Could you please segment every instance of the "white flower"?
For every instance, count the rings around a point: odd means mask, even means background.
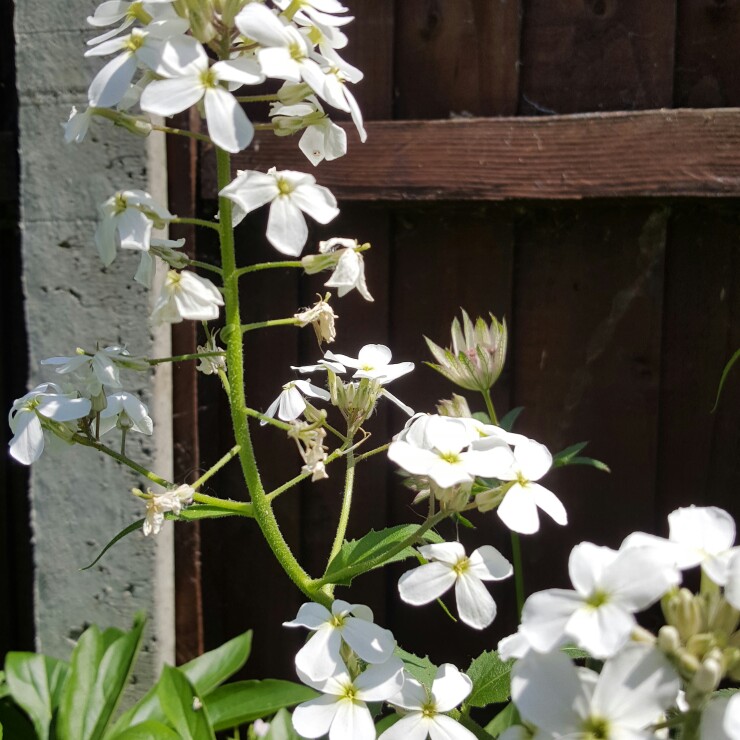
[[[605,658],[613,655],[625,645],[636,625],[634,613],[646,609],[661,598],[669,589],[678,583],[678,573],[648,549],[638,548],[618,551],[584,542],[573,548],[569,560],[569,573],[575,590],[551,589],[533,594],[526,601],[523,609],[520,633],[537,652],[548,652],[570,640],[597,658]]]
[[[545,655],[530,653],[515,664],[512,673],[512,698],[522,718],[533,724],[547,737],[598,738],[605,740],[635,740],[653,738],[650,726],[662,720],[667,709],[675,704],[680,684],[678,676],[666,658],[658,650],[642,645],[630,645],[606,663],[600,675],[596,676],[592,671],[576,668],[564,654],[555,652]]]
[[[325,695],[299,705],[293,712],[293,727],[303,738],[320,738],[328,733],[329,740],[376,740],[375,726],[366,702],[377,702],[386,700],[398,692],[403,682],[403,665],[399,659],[391,658],[382,664],[372,666],[352,680],[345,666],[341,665],[333,675],[321,681],[314,680],[299,671],[300,679]]]
[[[552,492],[535,482],[545,475],[552,465],[552,457],[546,447],[532,440],[522,440],[514,447],[514,459],[510,469],[495,476],[503,481],[514,481],[513,485],[509,488],[497,510],[498,516],[510,530],[524,534],[531,534],[539,531],[539,518],[537,509],[541,508],[557,523],[561,525],[567,524],[567,514],[561,502]]]
[[[201,357],[197,363],[196,370],[206,375],[218,374],[220,370],[226,371],[226,360],[225,356],[212,356],[208,357]],[[225,354],[225,350],[217,345],[214,336],[210,336],[206,344],[197,346],[197,354],[206,353],[221,352]]]
[[[173,490],[160,493],[150,493],[147,497],[146,514],[143,526],[143,535],[148,536],[158,534],[165,520],[165,513],[170,512],[176,515],[180,514],[183,507],[193,503],[194,490],[191,486],[184,484]]]
[[[467,427],[461,420],[449,417],[431,416],[421,416],[392,443],[388,450],[388,457],[410,474],[427,476],[443,489],[462,483],[471,483],[477,475],[488,478],[498,477],[501,472],[509,469],[512,453],[506,445],[483,451],[469,449],[470,439]]]
[[[254,128],[233,94],[221,84],[225,82],[251,85],[258,84],[264,80],[264,76],[253,59],[243,57],[233,60],[220,61],[210,66],[208,56],[199,44],[199,50],[187,64],[158,70],[167,78],[149,83],[142,94],[140,103],[142,110],[156,115],[171,116],[189,108],[203,99],[206,119],[209,135],[215,144],[228,152],[236,153],[248,146],[254,136]],[[178,58],[180,39],[170,39],[169,44],[176,53],[164,52],[167,58]]]
[[[727,576],[725,588],[725,598],[734,608],[740,610],[740,549],[736,549],[728,563]]]
[[[9,413],[9,423],[13,436],[9,443],[9,450],[12,457],[23,464],[30,465],[38,459],[44,450],[44,432],[41,417],[62,423],[77,420],[85,417],[90,413],[91,403],[89,399],[79,398],[72,394],[64,394],[58,386],[52,383],[43,383],[22,397],[15,400]]]
[[[141,190],[129,190],[118,192],[98,207],[101,218],[95,233],[95,240],[101,259],[105,265],[111,264],[115,258],[117,246],[128,249],[148,251],[151,243],[151,233],[155,222],[160,225],[174,217],[170,212],[155,201],[151,195]]]
[[[404,716],[381,735],[379,740],[425,740],[429,735],[435,740],[474,740],[475,735],[445,713],[457,707],[472,691],[472,681],[452,664],[442,664],[438,669],[430,693],[412,676],[405,674],[402,690],[388,702],[404,710]]]
[[[115,428],[125,431],[133,431],[148,435],[153,434],[153,423],[144,404],[134,395],[124,391],[120,391],[106,396],[107,403],[106,408],[100,412],[100,424],[99,431],[101,435]]]
[[[270,207],[266,236],[269,242],[280,252],[292,256],[299,256],[308,238],[308,229],[303,212],[322,224],[327,224],[339,214],[335,198],[327,188],[317,185],[314,176],[288,170],[280,171],[272,168],[266,173],[251,170],[239,171],[234,181],[221,191],[220,195],[233,201],[237,207],[234,213],[234,224],[238,224],[245,215],[268,203]]]
[[[348,367],[357,369],[352,377],[358,379],[365,378],[378,381],[382,386],[414,370],[414,363],[406,362],[391,364],[392,355],[391,351],[387,346],[378,344],[370,344],[362,347],[356,359],[345,355],[328,352],[324,355],[327,359],[337,361]]]
[[[66,143],[81,143],[86,137],[92,117],[95,109],[89,106],[83,111],[79,111],[74,105],[71,110],[69,118],[67,122],[62,124],[64,131],[64,138]]]
[[[712,699],[702,713],[700,729],[700,740],[740,740],[740,694],[736,694],[731,697],[717,697]]]
[[[174,250],[180,249],[185,243],[185,239],[171,240],[151,237],[148,251],[143,244],[140,249],[141,255],[139,266],[134,276],[135,281],[151,289],[153,285],[155,262],[153,255],[157,256],[172,267],[180,270],[189,264],[189,258],[183,253],[178,253]],[[131,245],[131,249],[139,249]]]
[[[457,542],[424,545],[418,549],[422,556],[430,562],[408,571],[401,576],[398,584],[399,594],[404,602],[414,605],[423,605],[435,600],[445,593],[454,585],[459,616],[464,623],[476,629],[483,629],[492,623],[496,615],[496,604],[482,581],[498,581],[509,577],[514,572],[511,564],[494,548],[488,545],[478,548],[467,558],[463,545]]]
[[[725,511],[716,507],[699,507],[691,506],[673,511],[668,517],[669,527],[669,540],[641,532],[630,534],[622,544],[621,549],[636,547],[649,547],[661,553],[679,569],[684,570],[700,565],[708,577],[716,584],[721,586],[725,585],[727,578],[727,571],[730,559],[737,548],[733,548],[736,531],[734,519]]]
[[[340,651],[344,641],[363,661],[372,664],[386,663],[391,658],[396,642],[391,632],[373,623],[373,613],[367,606],[336,600],[332,603],[331,611],[316,603],[303,603],[293,621],[283,623],[288,627],[303,627],[315,632],[296,655],[295,661],[297,670],[314,681],[322,681],[333,675],[343,667]]]
[[[201,320],[205,321],[217,318],[219,314],[219,307],[224,305],[222,296],[217,287],[209,280],[189,271],[178,272],[171,269],[167,274],[161,293],[156,303],[151,318],[154,323],[179,323],[184,319]]]
[[[338,297],[342,297],[355,287],[366,301],[374,301],[367,287],[364,269],[364,260],[362,254],[356,250],[357,244],[355,239],[354,246],[343,250],[340,258],[331,277],[324,286],[337,288]],[[326,245],[339,243],[339,239],[335,239],[320,243],[320,251],[328,251]]]
[[[303,396],[318,398],[326,401],[330,400],[330,393],[304,380],[294,380],[284,385],[281,393],[266,410],[265,416],[274,418],[276,411],[279,419],[289,422],[298,418],[306,410],[306,403]],[[267,421],[263,420],[259,423],[264,426]]]
[[[323,24],[344,25],[350,22],[354,18],[345,16],[338,16],[334,14],[346,13],[349,10],[341,4],[338,0],[303,0],[299,3],[300,9],[293,18],[300,22],[308,21],[314,23]],[[274,0],[275,5],[285,12],[290,5],[292,0]]]
[[[137,21],[148,22],[153,19],[178,18],[171,8],[172,0],[154,0],[127,2],[123,0],[106,0],[97,7],[93,15],[87,17],[88,25],[101,28],[119,23],[120,25],[86,42],[91,46],[106,41],[132,25]]]

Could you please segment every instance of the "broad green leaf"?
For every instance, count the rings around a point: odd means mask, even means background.
[[[382,733],[401,719],[401,715],[396,713],[395,713],[382,718],[376,724],[376,732],[379,737]]]
[[[32,723],[29,719],[10,698],[0,700],[0,725],[4,728],[6,740],[39,740],[39,736],[35,730]],[[48,736],[41,736],[45,739]]]
[[[711,410],[711,414],[715,412],[718,406],[723,388],[727,378],[732,368],[739,359],[740,361],[740,348],[733,355],[725,366],[722,373],[718,388],[714,406]]]
[[[264,740],[300,740],[300,737],[293,728],[290,713],[285,709],[280,709],[275,716],[270,722],[270,728]]]
[[[157,689],[157,694],[164,712],[169,722],[175,729],[180,740],[215,740],[215,735],[207,711],[202,702],[185,676],[176,668],[165,665]]]
[[[483,728],[468,716],[464,715],[460,715],[457,720],[460,724],[468,730],[479,740],[493,740],[492,736]]]
[[[506,431],[512,432],[515,423],[520,415],[524,411],[524,407],[516,407],[510,411],[499,420],[499,426]]]
[[[59,740],[98,740],[102,738],[127,684],[138,654],[146,620],[142,614],[137,614],[133,627],[128,633],[113,628],[102,632],[95,626],[89,628],[81,637],[72,655],[69,677],[61,700],[57,728]]]
[[[578,455],[588,444],[588,442],[582,442],[573,445],[557,453],[553,457],[553,468],[571,465],[584,465],[593,467],[603,472],[611,473],[610,468],[604,463],[598,460],[588,457]]]
[[[118,718],[109,732],[104,736],[105,740],[110,740],[127,728],[133,726],[138,725],[147,721],[165,721],[166,717],[161,707],[157,693],[157,686],[155,685],[133,706]]]
[[[58,706],[69,668],[65,662],[43,655],[24,652],[11,652],[6,655],[5,668],[8,687],[12,699],[30,717],[39,738],[47,738],[53,715]]]
[[[483,653],[472,661],[466,673],[473,683],[473,688],[465,703],[469,707],[484,707],[490,704],[502,703],[508,700],[510,695],[510,675],[514,660],[502,661],[495,651],[489,651]]]
[[[491,424],[490,418],[486,412],[473,412],[473,418],[478,421],[482,423],[487,425]]]
[[[270,715],[282,708],[291,707],[319,696],[313,689],[293,682],[273,679],[255,680],[238,682],[220,687],[204,699],[214,729],[218,731],[235,727]]]
[[[157,721],[148,721],[141,724],[128,728],[117,734],[111,736],[112,740],[179,740],[179,735],[170,727]]]
[[[328,566],[324,578],[329,582],[347,585],[351,583],[352,578],[340,578],[334,581],[334,576],[345,568],[367,565],[367,567],[360,572],[364,573],[388,563],[400,561],[415,556],[415,550],[410,546],[406,548],[378,564],[371,567],[368,563],[377,558],[383,558],[384,553],[388,553],[396,546],[419,530],[420,526],[415,524],[405,524],[378,531],[372,530],[360,539],[345,542],[339,552]],[[423,537],[426,542],[440,542],[441,538],[432,532],[428,530]]]
[[[223,518],[231,516],[247,516],[247,514],[241,514],[231,511],[227,511],[215,506],[203,504],[193,504],[182,511],[180,515],[176,516],[169,512],[165,513],[165,518],[169,520],[178,521],[192,521],[213,518]],[[90,569],[97,564],[106,553],[116,544],[121,540],[132,533],[141,529],[145,520],[143,518],[134,522],[126,527],[112,538],[90,564],[80,569],[82,571]]]
[[[406,651],[399,647],[396,647],[394,654],[401,659],[404,664],[404,668],[415,678],[426,687],[430,689],[437,672],[437,666],[431,662],[427,656],[421,657],[417,656]]]
[[[205,697],[216,688],[244,666],[250,654],[252,642],[252,631],[250,630],[239,636],[179,667],[180,671],[185,675],[200,697]]]
[[[724,688],[713,692],[712,696],[725,697],[731,697],[740,692],[740,688]]]
[[[485,727],[486,732],[495,738],[502,734],[508,728],[515,725],[520,724],[520,717],[515,705],[511,702],[505,706]]]

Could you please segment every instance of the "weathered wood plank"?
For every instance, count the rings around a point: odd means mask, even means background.
[[[439,200],[576,199],[601,197],[740,196],[740,109],[711,109],[707,110],[672,110],[549,117],[454,120],[450,121],[370,122],[368,142],[362,147],[354,137],[348,155],[317,171],[318,180],[344,200]],[[292,140],[259,133],[257,147],[234,158],[238,169],[264,169],[272,167],[308,170],[307,162]],[[202,161],[202,191],[205,197],[215,197],[215,173],[209,156]]]
[[[511,115],[517,112],[519,85],[519,45],[522,13],[520,0],[403,0],[398,5],[396,57],[397,118],[447,118],[453,115]]]
[[[528,0],[524,16],[521,59],[522,69],[520,113],[527,115],[542,113],[557,114],[597,111],[649,109],[672,105],[674,45],[677,0],[651,0],[647,2],[626,2],[618,0]]]

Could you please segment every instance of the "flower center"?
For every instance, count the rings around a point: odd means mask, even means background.
[[[424,703],[421,708],[422,716],[430,719],[434,718],[437,714],[436,704],[432,701],[427,701],[429,702]]]
[[[451,452],[447,451],[449,452],[440,453],[440,458],[444,461],[450,464],[457,464],[462,461],[459,453],[455,452]]]
[[[529,482],[529,480],[524,477],[521,472],[517,472],[517,480],[516,482],[523,487],[527,487],[526,486]]]
[[[470,566],[469,560],[467,557],[463,557],[453,566],[453,570],[458,576],[462,575],[469,570]]]
[[[609,595],[603,591],[597,590],[590,595],[586,601],[587,605],[595,609],[600,607],[609,602]]]
[[[126,198],[120,193],[116,193],[114,203],[115,215],[119,215],[127,210],[128,206]]]
[[[598,717],[589,717],[584,723],[582,731],[583,731],[582,737],[586,740],[606,740],[610,737],[609,727],[609,723],[606,719]]]
[[[205,88],[214,88],[218,86],[218,78],[215,72],[210,68],[200,73],[200,81],[201,85]]]
[[[128,52],[134,53],[144,45],[146,35],[137,30],[134,30],[129,37],[125,44],[125,48]]]
[[[144,9],[143,4],[144,3],[139,0],[131,4],[126,12],[127,17],[138,21],[147,26],[153,19],[151,15]]]
[[[333,615],[331,619],[330,624],[335,628],[340,628],[344,626],[346,617],[340,614],[341,615]]]
[[[289,44],[289,52],[292,59],[297,62],[302,62],[305,58],[305,51],[298,42],[294,41]]]
[[[40,400],[37,398],[33,398],[27,401],[23,407],[23,411],[32,411],[40,405]]]
[[[277,186],[281,196],[289,196],[294,190],[294,186],[287,180],[283,178],[278,178],[277,182]]]
[[[357,690],[354,685],[350,683],[343,687],[342,698],[354,703],[354,702],[358,701]]]

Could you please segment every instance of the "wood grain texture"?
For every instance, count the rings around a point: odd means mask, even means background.
[[[650,109],[672,105],[676,0],[651,0],[644,2],[633,0],[528,0],[525,5],[521,59],[522,69],[520,114],[564,114],[577,112]]]
[[[723,197],[740,195],[740,109],[711,109],[599,114],[543,118],[510,118],[443,121],[371,122],[368,126],[369,140],[361,146],[351,131],[349,155],[317,169],[315,177],[341,200],[441,200],[574,199],[612,197],[668,197],[672,196]],[[259,133],[255,150],[235,156],[236,169],[307,169],[307,162],[291,140],[267,133]],[[215,197],[215,174],[209,157],[202,162],[203,196]]]

